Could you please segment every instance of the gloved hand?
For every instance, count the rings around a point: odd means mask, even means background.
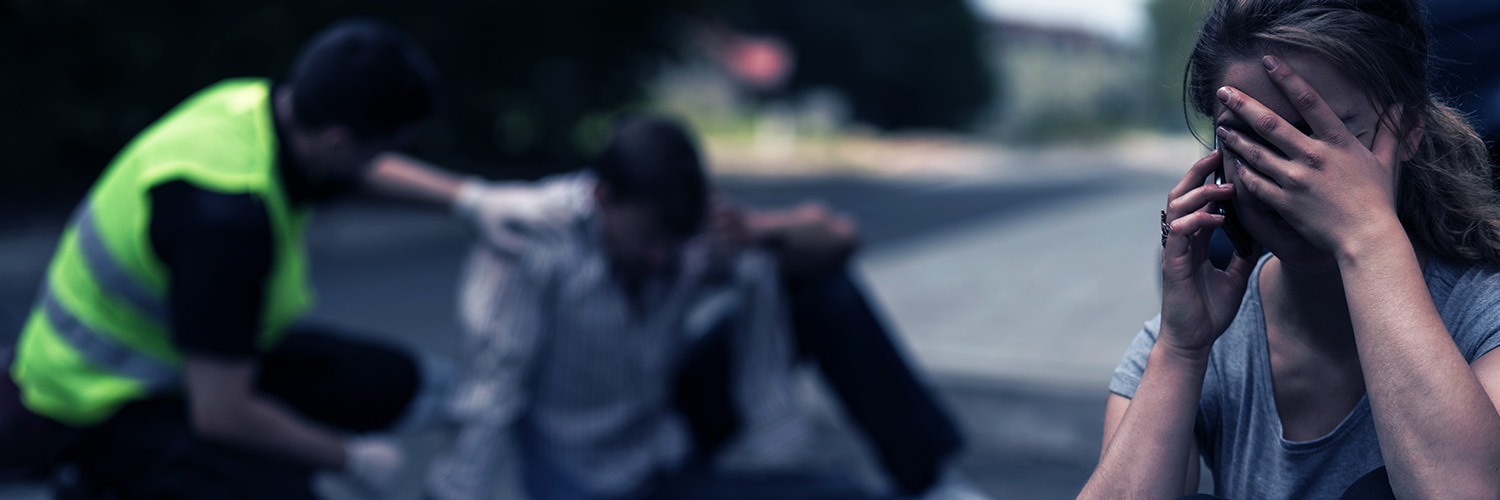
[[[346,455],[345,472],[374,495],[378,496],[389,491],[403,469],[405,460],[402,450],[392,440],[372,437],[356,437],[346,441],[344,446]]]
[[[526,243],[557,236],[546,232],[549,225],[545,222],[558,220],[567,207],[561,198],[531,184],[518,182],[492,182],[477,178],[469,178],[460,187],[453,205],[455,215],[474,224],[481,238],[484,242],[500,249],[514,249]]]

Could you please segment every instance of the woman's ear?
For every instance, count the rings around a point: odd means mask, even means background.
[[[1425,135],[1425,116],[1419,113],[1412,113],[1408,116],[1404,108],[1398,105],[1396,109],[1397,121],[1405,132],[1402,138],[1401,145],[1398,155],[1399,160],[1403,163],[1411,160],[1416,154]]]

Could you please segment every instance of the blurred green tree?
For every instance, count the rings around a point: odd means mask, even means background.
[[[338,18],[363,15],[383,19],[404,29],[426,48],[443,72],[448,104],[442,119],[426,130],[413,148],[419,154],[459,168],[496,175],[528,177],[575,166],[600,144],[612,114],[642,104],[645,86],[664,65],[683,54],[695,38],[685,32],[707,18],[751,25],[778,19],[790,23],[786,38],[799,54],[791,89],[828,85],[850,94],[858,117],[879,126],[959,126],[985,101],[989,85],[979,53],[976,22],[963,0],[866,0],[779,1],[730,7],[715,0],[550,0],[541,2],[446,0],[425,1],[277,0],[254,2],[155,0],[112,2],[77,0],[0,0],[0,151],[0,195],[12,197],[42,191],[77,195],[134,134],[193,92],[222,78],[252,75],[277,77],[286,71],[301,42]]]
[[[1182,80],[1186,67],[1187,60],[1197,39],[1198,27],[1212,0],[1150,0],[1146,7],[1150,24],[1149,37],[1151,52],[1150,88],[1151,92],[1150,106],[1155,116],[1154,121],[1164,128],[1170,130],[1186,130],[1188,125],[1184,119],[1184,110],[1182,98]]]

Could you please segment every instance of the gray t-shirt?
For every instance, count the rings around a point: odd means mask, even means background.
[[[1233,499],[1305,499],[1338,498],[1356,479],[1384,465],[1367,396],[1331,433],[1310,441],[1296,442],[1285,440],[1273,395],[1266,330],[1258,286],[1260,270],[1269,257],[1258,262],[1236,317],[1212,349],[1197,416],[1196,441],[1215,480],[1215,494]],[[1500,276],[1495,269],[1442,260],[1429,258],[1424,277],[1437,309],[1463,356],[1471,363],[1500,344]],[[1110,391],[1128,398],[1133,397],[1159,331],[1160,315],[1148,321],[1129,346],[1110,383]]]

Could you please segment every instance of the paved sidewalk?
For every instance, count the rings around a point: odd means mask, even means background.
[[[970,449],[958,466],[974,482],[998,498],[1072,499],[1097,460],[1105,384],[1126,343],[1157,307],[1157,211],[1176,175],[1101,164],[989,178],[879,178],[729,179],[727,191],[754,204],[777,204],[811,196],[825,199],[859,218],[868,244],[857,265],[909,349],[970,435]],[[468,236],[465,229],[442,214],[358,204],[321,212],[310,240],[322,302],[314,317],[365,330],[441,357],[457,352],[454,291]],[[13,335],[13,323],[29,304],[59,229],[41,224],[0,234],[0,334]],[[815,383],[809,382],[808,396],[824,429],[810,462],[854,471],[867,482],[879,483],[866,451]],[[437,445],[440,436],[420,435],[407,439],[413,460],[421,464]],[[46,499],[36,485],[0,486],[0,499]],[[418,498],[415,472],[392,498]],[[334,498],[354,498],[331,483],[325,486]]]

